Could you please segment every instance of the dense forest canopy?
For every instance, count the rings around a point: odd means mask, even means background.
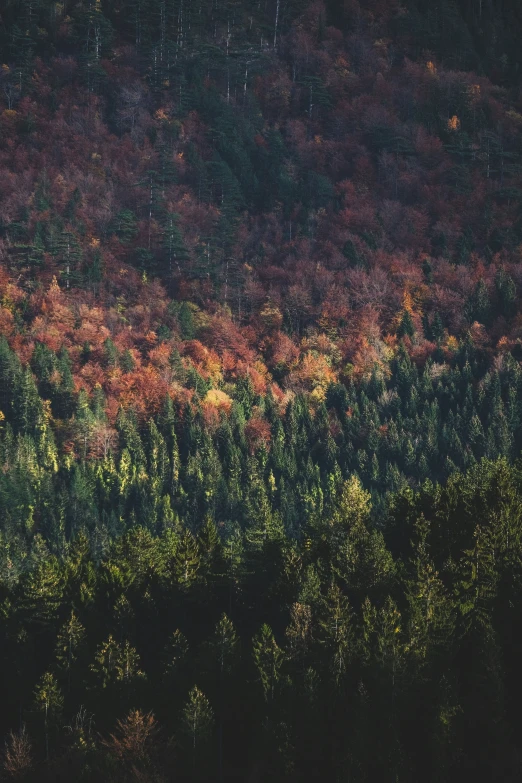
[[[521,57],[522,5],[504,0],[63,0],[4,0],[0,12],[0,735],[5,738],[0,773],[7,781],[276,781],[397,782],[517,781],[521,778],[522,524],[522,123]]]

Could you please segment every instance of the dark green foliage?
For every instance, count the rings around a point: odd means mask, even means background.
[[[17,653],[18,673],[6,689],[6,731],[22,707],[37,754],[62,757],[68,743],[59,726],[71,721],[80,699],[97,718],[98,731],[107,737],[132,709],[154,710],[158,722],[173,729],[196,717],[176,766],[206,777],[211,769],[247,769],[254,759],[278,779],[314,779],[319,758],[321,770],[362,769],[383,779],[391,768],[422,770],[434,747],[443,779],[456,782],[462,767],[481,757],[485,781],[498,774],[490,759],[503,755],[502,776],[513,771],[513,748],[507,726],[518,726],[518,608],[520,600],[521,476],[506,460],[479,462],[481,457],[513,456],[520,447],[520,369],[508,358],[501,370],[482,371],[477,351],[464,343],[452,366],[440,367],[429,361],[420,373],[402,345],[387,380],[377,371],[355,386],[332,385],[312,416],[306,398],[296,397],[281,420],[270,399],[258,397],[247,377],[236,384],[232,412],[210,431],[195,407],[177,412],[169,397],[156,421],[141,422],[122,409],[117,418],[118,441],[96,453],[94,436],[106,423],[104,391],[74,395],[67,352],[54,353],[40,343],[25,370],[4,342],[0,346],[3,398],[1,500],[4,511],[0,568],[6,615],[19,638],[39,638],[39,659]],[[50,400],[57,416],[73,423],[80,463],[58,461],[39,395]],[[245,427],[262,405],[271,428],[271,445],[251,455]],[[31,718],[34,692],[40,702],[49,691],[48,721]],[[193,368],[186,379],[201,400],[209,386]],[[123,365],[124,359],[107,339],[103,361]],[[96,764],[108,763],[106,746],[94,744]],[[239,733],[246,741],[240,752],[231,739]],[[333,438],[328,423],[335,414],[338,430]],[[476,463],[465,475],[455,469]]]
[[[516,306],[517,294],[515,284],[511,276],[507,274],[503,268],[500,268],[495,279],[495,284],[498,301],[497,307],[499,315],[503,316],[506,320],[512,318],[516,311]]]
[[[194,338],[196,334],[194,322],[193,310],[191,308],[188,302],[182,302],[177,312],[177,316],[182,339],[189,340]]]
[[[174,274],[182,275],[189,257],[188,251],[185,245],[180,231],[177,225],[177,217],[174,213],[166,216],[164,227],[164,231],[163,248],[165,256],[164,263],[165,268],[163,271],[165,277],[170,278]]]
[[[397,337],[404,337],[406,336],[411,337],[414,335],[415,329],[410,312],[407,310],[405,310],[401,318],[397,331]]]
[[[138,228],[136,218],[133,212],[129,210],[122,210],[116,217],[112,228],[122,243],[128,243],[135,239],[138,232]]]
[[[60,558],[51,556],[40,539],[30,555],[32,565],[13,581],[3,570],[4,612],[10,627],[19,629],[16,664],[29,686],[7,691],[3,719],[7,724],[23,709],[35,753],[61,764],[69,743],[59,726],[74,717],[80,697],[97,717],[97,728],[106,737],[115,730],[115,719],[141,721],[152,707],[159,723],[180,729],[181,754],[176,763],[177,776],[184,767],[204,777],[220,769],[226,776],[255,762],[281,780],[315,780],[317,762],[323,770],[358,769],[386,780],[390,768],[420,770],[437,747],[436,767],[447,781],[459,780],[461,767],[481,757],[485,780],[519,772],[507,723],[519,728],[518,615],[521,596],[522,482],[519,469],[503,461],[482,462],[466,474],[456,474],[442,487],[426,483],[418,494],[406,489],[389,499],[384,535],[372,525],[370,499],[355,477],[343,485],[330,512],[313,517],[299,541],[276,532],[271,521],[263,539],[257,518],[243,532],[219,529],[208,516],[198,537],[173,521],[158,537],[139,526],[109,543],[102,559],[94,558],[83,533]],[[158,431],[152,428],[147,439],[147,474],[156,482],[167,459]],[[20,632],[39,635],[38,659],[21,651]],[[93,740],[89,750],[96,765],[105,765],[112,745]],[[150,749],[151,758],[171,780],[159,736]],[[245,548],[256,551],[256,572],[243,562]],[[232,740],[237,734],[251,741],[239,749]]]
[[[7,626],[4,650],[16,673],[5,687],[5,731],[23,714],[38,757],[66,758],[68,741],[60,726],[73,719],[79,701],[94,715],[103,737],[115,731],[115,720],[141,720],[152,707],[159,722],[173,731],[195,716],[190,735],[182,732],[178,767],[204,777],[216,770],[247,769],[254,760],[278,779],[312,780],[320,770],[361,770],[385,780],[390,768],[423,770],[435,747],[439,780],[458,781],[461,769],[480,757],[485,781],[518,770],[508,727],[519,727],[518,610],[521,598],[522,482],[519,469],[506,461],[520,450],[520,368],[508,357],[500,369],[482,370],[477,350],[464,342],[452,365],[427,364],[419,371],[401,345],[387,380],[377,370],[356,385],[332,385],[312,415],[306,399],[297,395],[281,419],[270,397],[257,396],[248,377],[236,382],[232,412],[209,429],[195,405],[179,412],[169,397],[157,418],[142,423],[127,409],[117,414],[117,440],[97,441],[107,424],[103,389],[75,394],[67,352],[36,345],[29,368],[23,368],[4,340],[0,345],[2,400],[0,499],[3,508],[0,572]],[[79,462],[58,458],[41,399],[50,399],[54,415],[70,425]],[[252,454],[247,436],[249,421],[263,410],[271,430],[271,443]],[[206,396],[208,383],[173,354],[172,365],[200,400]],[[103,361],[129,372],[132,358],[105,341]],[[95,764],[109,764],[107,746],[93,742]],[[152,751],[156,764],[164,765],[162,751]],[[238,734],[246,740],[240,751],[232,740]],[[39,658],[31,653],[32,639],[38,640]],[[33,712],[34,693],[44,712]]]
[[[92,0],[55,3],[44,0],[8,0],[0,13],[2,154],[8,178],[33,169],[1,221],[2,249],[16,286],[2,298],[0,353],[0,735],[6,738],[0,778],[34,781],[317,781],[402,783],[520,781],[522,611],[522,376],[517,328],[518,247],[522,238],[517,160],[520,4],[465,0],[306,3],[302,0]],[[336,382],[301,391],[302,356],[270,366],[270,351],[283,353],[293,326],[313,365],[323,360]],[[100,306],[119,328],[74,344],[71,323]],[[42,131],[56,115],[57,134],[70,135],[80,161],[60,183],[60,143],[46,147]],[[367,312],[386,325],[364,336],[373,367],[355,358],[350,336]],[[131,302],[138,270],[151,284],[140,289],[159,306]],[[211,347],[225,361],[211,370],[190,357]],[[284,326],[262,322],[264,296],[284,315]],[[395,277],[416,299],[398,316]],[[330,294],[350,312],[336,324],[325,309]],[[140,386],[150,380],[159,394],[141,407]],[[43,336],[35,317],[43,299],[50,334]],[[451,225],[445,195],[463,211]],[[402,258],[422,267],[404,280]],[[492,74],[500,88],[464,71]],[[177,300],[166,305],[161,282]],[[419,203],[430,190],[429,210]]]
[[[468,299],[467,308],[467,315],[469,320],[478,322],[485,325],[489,324],[491,316],[491,305],[489,291],[484,281],[480,280],[477,284],[473,293]]]

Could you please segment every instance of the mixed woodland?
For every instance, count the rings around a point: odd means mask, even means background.
[[[418,783],[521,780],[522,528],[522,6],[517,2],[481,0],[3,0],[0,20],[0,780],[164,783],[291,781]]]

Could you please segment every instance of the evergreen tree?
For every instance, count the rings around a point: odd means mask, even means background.
[[[165,677],[169,680],[174,680],[179,679],[184,670],[189,656],[189,644],[184,634],[177,628],[170,638],[164,652],[165,662]]]
[[[190,258],[189,253],[185,245],[180,231],[178,227],[178,220],[179,216],[175,214],[168,214],[165,219],[163,233],[163,247],[165,256],[164,273],[166,277],[170,279],[175,273],[181,276],[185,271],[187,262]]]
[[[397,335],[399,338],[407,336],[408,337],[414,337],[415,329],[411,315],[409,310],[404,309],[397,331]]]
[[[185,531],[180,538],[177,548],[174,561],[174,572],[177,583],[182,591],[188,591],[196,582],[199,576],[199,570],[201,566],[201,556],[197,541],[189,531]]]
[[[415,531],[413,575],[407,586],[407,595],[409,606],[409,651],[417,666],[422,667],[428,665],[430,659],[445,652],[455,630],[454,625],[455,621],[452,603],[435,568],[429,553],[428,534],[429,528],[425,519],[421,517],[415,522]]]
[[[489,325],[491,314],[491,303],[488,288],[482,278],[477,284],[473,293],[469,298],[466,306],[466,310],[469,320],[478,322],[485,325]]]
[[[290,623],[286,630],[286,637],[288,641],[288,656],[297,670],[302,669],[306,666],[307,658],[312,639],[312,616],[310,606],[296,602],[290,607]]]
[[[85,637],[85,629],[79,621],[73,610],[70,616],[59,632],[56,643],[56,657],[57,663],[61,671],[63,671],[67,678],[67,690],[71,691],[71,679],[73,670],[81,654]]]
[[[498,300],[497,309],[498,314],[507,319],[513,318],[516,308],[516,300],[517,296],[515,283],[509,274],[501,267],[497,273],[495,280],[495,286]]]
[[[271,628],[265,623],[253,639],[253,652],[254,662],[258,672],[264,695],[266,701],[274,701],[275,696],[280,685],[282,677],[281,671],[285,656],[283,650],[277,645]]]
[[[121,653],[121,648],[111,634],[106,641],[99,645],[95,656],[94,663],[89,667],[95,676],[101,688],[107,688],[109,684],[117,679],[118,664]]]
[[[321,614],[320,624],[321,632],[321,641],[327,651],[327,664],[329,673],[332,677],[337,688],[341,686],[347,672],[348,667],[355,654],[354,624],[350,607],[347,599],[336,584],[332,583],[324,600],[324,610]]]
[[[71,285],[77,284],[80,280],[80,267],[82,259],[82,254],[81,249],[76,237],[72,231],[64,229],[60,234],[53,248],[53,254],[60,267],[61,274],[60,279],[64,280],[65,289],[69,289]]]
[[[208,738],[212,730],[213,722],[214,718],[212,709],[208,700],[198,687],[194,686],[190,691],[187,702],[183,710],[183,727],[190,741],[192,760],[192,766],[193,772],[196,768],[197,753]]]
[[[63,706],[63,698],[56,679],[52,673],[46,672],[39,681],[36,688],[34,697],[36,709],[43,715],[46,759],[49,760],[50,754],[50,731],[56,727],[56,723],[61,713]]]
[[[125,244],[131,243],[138,236],[138,227],[135,215],[131,210],[123,210],[114,218],[114,230],[120,241]]]

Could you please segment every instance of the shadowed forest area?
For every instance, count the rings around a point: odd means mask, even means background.
[[[522,652],[522,102],[522,5],[506,0],[176,0],[4,0],[0,16],[0,779],[25,781],[202,782],[310,781],[412,783],[519,781],[522,773],[519,658]]]

